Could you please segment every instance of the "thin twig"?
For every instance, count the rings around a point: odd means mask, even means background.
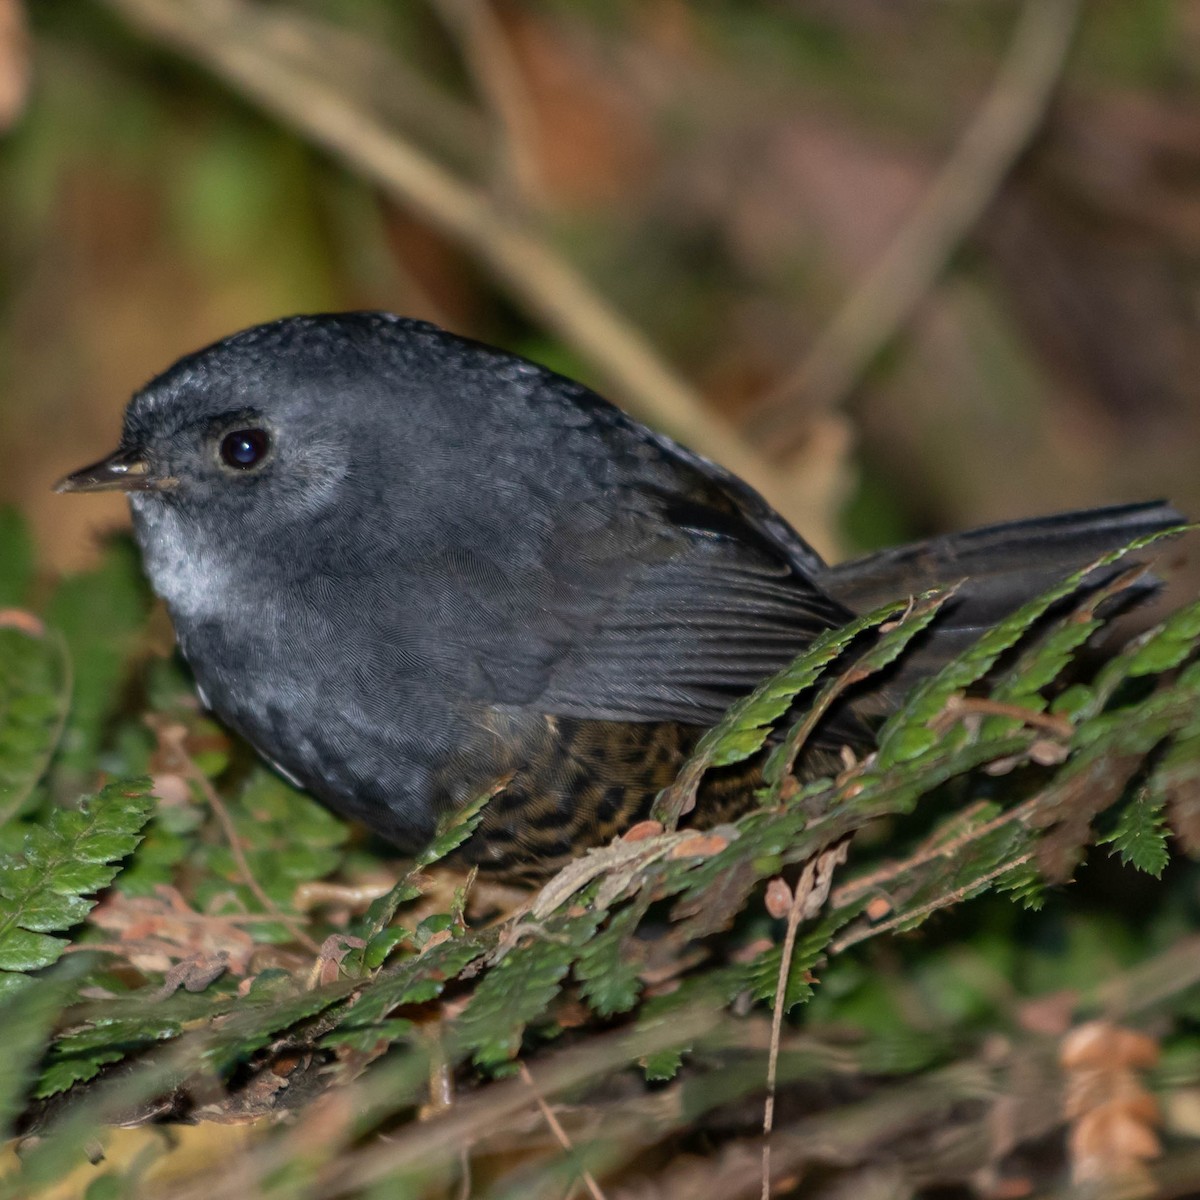
[[[1118,1019],[1146,1012],[1183,991],[1200,983],[1200,934],[1183,937],[1156,955],[1099,984],[1083,1006],[1090,1011],[1099,1010],[1110,1019]]]
[[[434,7],[458,41],[462,56],[501,136],[501,143],[498,165],[502,170],[503,194],[526,204],[539,204],[543,197],[542,174],[537,152],[537,114],[506,28],[489,0],[434,0]]]
[[[220,824],[238,872],[247,887],[271,917],[290,923],[289,918],[265,891],[252,871],[241,844],[241,840],[227,807],[207,777],[191,759],[185,757],[183,765],[185,776],[195,783]],[[315,954],[320,954],[320,947],[303,928],[295,927],[294,934],[296,941]]]
[[[949,698],[942,713],[930,723],[930,728],[937,732],[944,732],[964,717],[972,714],[1004,717],[1018,721],[1029,727],[1040,729],[1056,737],[1063,739],[1071,737],[1074,728],[1068,719],[1060,715],[1041,711],[1024,706],[995,700],[985,697],[973,697],[954,695]]]
[[[473,1185],[470,1152],[468,1147],[464,1145],[459,1150],[460,1177],[458,1193],[458,1200],[471,1200]]]
[[[860,925],[830,943],[828,949],[830,955],[838,954],[853,945],[902,925],[920,920],[936,911],[963,901],[976,892],[981,886],[1034,859],[1033,850],[1009,859],[951,892],[941,894],[925,904],[912,909],[903,910],[887,920],[873,925]]]
[[[452,1111],[419,1127],[400,1130],[389,1145],[376,1143],[363,1146],[346,1158],[338,1174],[313,1191],[318,1200],[346,1196],[403,1170],[438,1161],[468,1138],[477,1138],[509,1121],[528,1104],[528,1089],[518,1080],[508,1080],[492,1086],[458,1103]],[[539,1093],[549,1096],[619,1070],[627,1063],[665,1048],[684,1045],[706,1034],[720,1023],[720,1014],[694,1006],[655,1024],[591,1038],[589,1044],[561,1051],[539,1069]],[[219,1200],[210,1194],[194,1200]],[[282,1143],[271,1150],[288,1149]]]
[[[1056,792],[1053,784],[981,825],[968,828],[950,838],[940,840],[937,831],[905,859],[893,861],[842,885],[833,893],[832,903],[835,908],[846,907],[868,892],[881,889],[882,885],[937,859],[947,859],[956,856],[963,848],[988,836],[1006,825],[1025,822],[1034,816]]]
[[[683,435],[700,452],[715,458],[766,495],[784,513],[795,518],[793,491],[787,480],[746,441],[732,423],[707,410],[701,397],[662,360],[640,333],[597,294],[583,276],[534,231],[432,159],[366,107],[323,79],[280,57],[258,37],[244,0],[223,0],[220,5],[194,0],[103,0],[130,24],[206,65],[238,91],[373,182],[428,223],[471,250],[526,309],[597,366],[620,396],[667,431]]]
[[[933,285],[958,246],[982,217],[1007,175],[1041,125],[1061,73],[1077,22],[1079,0],[1027,0],[996,82],[955,149],[888,248],[811,347],[797,368],[765,397],[748,425],[752,434],[774,452],[795,453],[800,440],[795,416],[799,404],[808,412],[828,410],[841,403]]]
[[[871,871],[850,879],[833,893],[832,902],[834,908],[846,907],[868,892],[882,890],[884,885],[917,868],[937,859],[953,857],[960,849],[1005,824],[1019,820],[1042,799],[1040,792],[1036,797],[979,826],[967,827],[963,832],[946,839],[938,830],[905,859],[890,861]],[[981,811],[988,805],[981,801],[959,814],[956,823],[969,819],[976,812]]]
[[[518,1068],[521,1079],[527,1084],[547,1125],[566,1153],[573,1158],[577,1158],[577,1152],[567,1133],[549,1106],[538,1091],[531,1074],[524,1062],[520,1062]],[[604,1193],[591,1173],[580,1162],[579,1167],[580,1178],[594,1200],[606,1200]]]
[[[58,655],[61,674],[54,723],[39,765],[35,771],[27,774],[24,784],[17,784],[0,811],[0,827],[4,826],[19,813],[48,769],[58,748],[69,718],[74,690],[74,667],[64,639],[58,631],[46,632],[44,628],[32,636],[47,637]],[[8,623],[0,622],[0,627],[18,627],[10,612]]]
[[[301,69],[313,73],[392,122],[413,131],[423,145],[433,147],[465,168],[483,159],[488,143],[488,131],[482,118],[466,103],[422,73],[404,68],[380,40],[313,13],[257,3],[253,9],[240,10],[264,46]],[[223,0],[211,0],[214,8]]]
[[[783,1015],[786,1008],[786,996],[798,927],[813,888],[818,860],[814,858],[807,863],[796,886],[789,910],[773,1006],[763,1124],[762,1173],[762,1200],[770,1200],[771,1186],[770,1160],[777,1082],[777,1074]]]

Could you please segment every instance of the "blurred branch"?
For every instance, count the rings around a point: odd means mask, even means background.
[[[1101,1182],[1095,1181],[1057,1189],[1047,1195],[1044,1200],[1164,1200],[1193,1200],[1200,1191],[1200,1150],[1185,1145],[1168,1153],[1162,1160],[1151,1167],[1146,1185],[1140,1189],[1132,1187],[1129,1180],[1117,1177]]]
[[[543,196],[541,169],[536,151],[537,115],[510,42],[509,34],[489,0],[434,0],[435,10],[458,42],[461,53],[502,141],[497,164],[507,196],[519,202],[537,204]]]
[[[801,1105],[787,1124],[770,1135],[772,1179],[803,1176],[814,1164],[876,1170],[901,1167],[908,1184],[955,1186],[978,1180],[1018,1145],[1043,1139],[1064,1126],[1064,1076],[1057,1052],[1044,1035],[1026,1031],[992,1045],[981,1055],[964,1058],[931,1073],[881,1085],[864,1099],[816,1113]],[[1185,937],[1147,961],[1118,974],[1094,994],[1074,997],[1071,1006],[1077,1015],[1093,1011],[1098,999],[1110,1020],[1145,1017],[1194,988],[1199,971],[1198,937]],[[668,1200],[701,1194],[750,1200],[761,1192],[759,1140],[742,1137],[725,1144],[713,1157],[673,1161],[655,1178],[656,1195]],[[814,1076],[823,1072],[869,1073],[869,1067],[854,1063],[852,1046],[824,1041],[810,1034],[790,1037],[792,1052],[804,1049],[814,1057]],[[1200,1177],[1200,1155],[1186,1148],[1153,1169],[1162,1196],[1190,1195]],[[769,1051],[775,1032],[761,1019],[718,1031],[747,1050]],[[1057,1200],[1129,1200],[1115,1186],[1111,1190],[1068,1188],[1052,1193]],[[613,1200],[632,1200],[641,1193],[635,1186],[613,1193]]]
[[[590,1038],[588,1043],[556,1051],[540,1064],[536,1073],[500,1081],[465,1098],[434,1119],[399,1130],[387,1139],[364,1145],[347,1155],[336,1175],[314,1190],[313,1195],[329,1200],[355,1193],[355,1189],[378,1185],[398,1173],[426,1166],[490,1129],[502,1129],[539,1098],[567,1092],[606,1077],[645,1056],[704,1037],[721,1023],[720,1013],[696,1006],[663,1020]]]
[[[1108,1017],[1114,1019],[1132,1014],[1141,1015],[1189,988],[1200,985],[1200,934],[1180,939],[1152,958],[1108,980],[1094,991],[1088,999]]]
[[[32,74],[30,38],[24,10],[21,0],[0,0],[0,132],[7,130],[17,123],[26,106]]]
[[[956,148],[886,252],[837,313],[794,372],[765,397],[749,423],[750,432],[776,453],[792,453],[798,446],[797,409],[815,413],[840,404],[938,278],[950,257],[987,209],[1004,180],[1041,125],[1061,72],[1077,23],[1079,0],[1027,0],[998,78]]]
[[[699,451],[717,459],[767,495],[785,513],[794,508],[787,480],[746,442],[732,424],[707,410],[701,397],[668,367],[632,325],[612,309],[547,241],[493,203],[484,193],[443,168],[345,91],[281,56],[262,35],[257,6],[236,0],[102,0],[140,31],[205,64],[242,94],[342,160],[443,233],[470,249],[531,313],[597,366],[620,396],[653,421],[686,438]]]
[[[1020,1125],[1038,1130],[1052,1129],[1059,1123],[1058,1070],[1052,1055],[1036,1046],[1014,1051],[1005,1061],[964,1060],[922,1076],[881,1086],[866,1098],[814,1113],[801,1112],[785,1128],[771,1135],[772,1181],[804,1179],[812,1167],[885,1170],[894,1166],[902,1169],[907,1183],[962,1184],[995,1157],[994,1112],[1020,1089]],[[670,1200],[700,1195],[718,1196],[725,1200],[757,1200],[761,1193],[758,1147],[743,1138],[728,1142],[704,1160],[681,1156],[657,1174],[655,1195]],[[634,1188],[616,1192],[613,1200],[634,1200]]]
[[[419,141],[465,169],[485,159],[490,134],[485,122],[472,108],[420,74],[405,68],[387,48],[352,29],[298,10],[282,10],[263,6],[242,9],[239,17],[267,49],[301,69],[315,75],[386,120],[412,131]],[[219,10],[220,0],[212,8]]]
[[[761,1200],[771,1200],[771,1149],[777,1088],[778,1064],[783,1018],[787,1005],[789,978],[793,960],[797,931],[813,890],[818,859],[813,859],[806,865],[794,890],[789,909],[773,1004],[763,1123],[763,1142],[761,1162]]]
[[[568,1158],[575,1158],[577,1153],[570,1138],[550,1107],[538,1091],[527,1065],[523,1062],[518,1065],[518,1074],[532,1092],[541,1114]],[[579,1167],[579,1178],[593,1200],[605,1200],[604,1194],[593,1176],[586,1168]]]

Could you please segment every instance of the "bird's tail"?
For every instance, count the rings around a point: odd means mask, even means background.
[[[1145,535],[1183,525],[1184,517],[1164,502],[1146,502],[1008,522],[888,549],[827,568],[819,580],[825,590],[852,610],[862,613],[892,600],[940,586],[958,585],[958,590],[902,670],[906,681],[930,673],[1011,612],[1090,562]],[[1089,584],[1100,587],[1128,564],[1121,564],[1097,573]],[[1136,586],[1130,600],[1153,589],[1157,582],[1150,578]]]

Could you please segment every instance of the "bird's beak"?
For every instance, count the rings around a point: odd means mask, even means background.
[[[54,490],[59,493],[94,492],[114,490],[127,491],[164,491],[176,486],[177,480],[169,477],[156,477],[151,475],[146,462],[136,451],[118,450],[106,458],[68,475],[56,483]]]

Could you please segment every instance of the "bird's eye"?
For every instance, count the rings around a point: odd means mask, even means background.
[[[264,460],[270,447],[270,437],[266,431],[257,428],[235,430],[225,435],[220,444],[220,457],[226,465],[237,470],[246,470],[256,467]]]

